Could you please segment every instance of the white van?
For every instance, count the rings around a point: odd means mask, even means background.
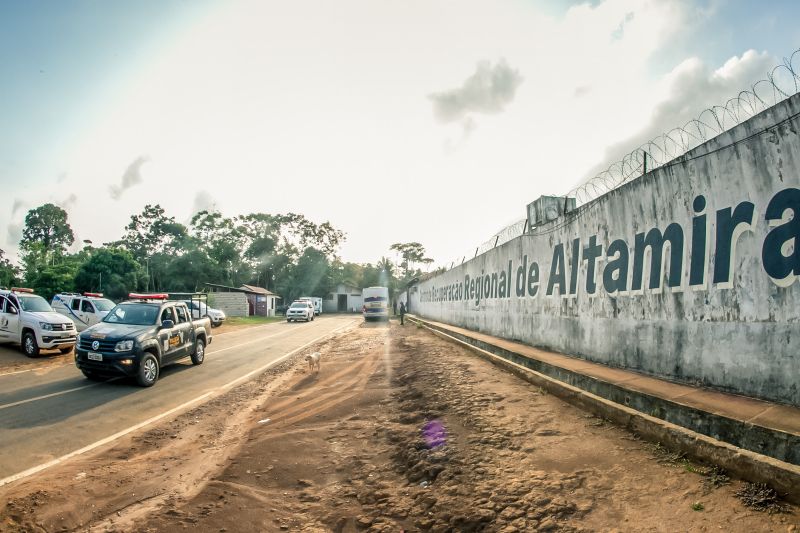
[[[362,289],[363,305],[363,314],[365,321],[373,319],[382,320],[388,320],[389,316],[388,310],[389,296],[389,291],[387,287],[371,287]]]
[[[315,317],[322,314],[322,298],[318,297],[301,297],[297,299],[299,300],[310,301],[313,305]]]
[[[70,353],[75,345],[77,337],[74,323],[62,315],[55,312],[45,299],[40,296],[35,295],[31,289],[13,288],[9,290],[0,290],[0,342],[11,342],[20,344],[23,353],[29,357],[34,357],[38,355],[41,349],[59,349],[62,354]]]
[[[76,327],[78,332],[82,331],[95,324],[99,323],[115,305],[113,302],[103,297],[103,293],[91,293],[87,292],[82,295],[75,293],[63,293],[55,295],[51,304],[53,310],[63,315],[72,320]]]

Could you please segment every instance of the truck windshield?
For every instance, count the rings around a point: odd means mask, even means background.
[[[95,304],[95,306],[97,311],[104,312],[108,312],[114,307],[114,303],[112,301],[105,299],[95,299],[91,301]]]
[[[119,304],[104,317],[103,322],[119,324],[134,325],[154,325],[160,306],[151,304],[141,304],[132,303],[128,304]]]
[[[17,297],[21,306],[23,311],[30,312],[52,312],[52,309],[45,299],[39,296],[18,296]]]
[[[291,308],[307,308],[308,306],[309,305],[305,302],[294,302],[293,304],[292,302]]]

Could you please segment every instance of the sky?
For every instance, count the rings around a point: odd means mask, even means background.
[[[225,215],[298,212],[317,222],[329,221],[348,235],[339,253],[345,261],[376,262],[396,242],[420,241],[438,266],[463,258],[504,226],[525,217],[525,206],[543,194],[562,195],[647,140],[740,93],[800,46],[800,2],[732,0],[464,0],[212,1],[208,0],[68,1],[7,1],[0,4],[0,249],[14,258],[27,210],[51,201],[66,209],[78,243],[87,238],[96,244],[120,238],[129,219],[147,204],[161,204],[169,215],[186,224],[199,209],[217,209]]]

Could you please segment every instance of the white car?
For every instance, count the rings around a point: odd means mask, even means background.
[[[301,297],[297,300],[303,300],[311,302],[314,309],[314,314],[317,316],[322,314],[322,298],[318,297]]]
[[[307,300],[298,300],[293,302],[286,312],[286,317],[288,323],[296,320],[313,321],[315,316],[313,304]]]
[[[51,303],[53,310],[63,315],[72,320],[76,327],[79,333],[91,326],[100,322],[115,305],[113,302],[103,297],[103,293],[89,293],[87,292],[82,295],[75,293],[63,293],[55,295]]]
[[[55,312],[45,299],[40,296],[35,295],[31,289],[12,288],[11,290],[0,290],[0,342],[11,342],[20,344],[23,353],[29,357],[35,357],[40,353],[40,349],[58,349],[63,354],[70,353],[75,345],[77,338],[75,324],[69,319],[60,314]]]
[[[212,327],[218,327],[226,320],[226,316],[224,312],[220,310],[208,307],[208,305],[203,302],[188,300],[184,301],[191,312],[193,317],[199,318],[207,316],[210,319]]]

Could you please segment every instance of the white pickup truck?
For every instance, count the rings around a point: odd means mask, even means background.
[[[113,302],[103,297],[103,293],[89,293],[87,292],[82,295],[75,293],[62,293],[55,295],[51,303],[53,310],[63,315],[72,320],[75,325],[78,332],[80,332],[95,324],[101,322],[108,313],[115,305]]]
[[[54,311],[43,297],[35,295],[31,289],[12,288],[11,290],[0,290],[0,342],[20,343],[23,353],[29,357],[34,357],[38,355],[41,349],[58,349],[63,355],[71,352],[76,342],[76,328],[72,321]]]

